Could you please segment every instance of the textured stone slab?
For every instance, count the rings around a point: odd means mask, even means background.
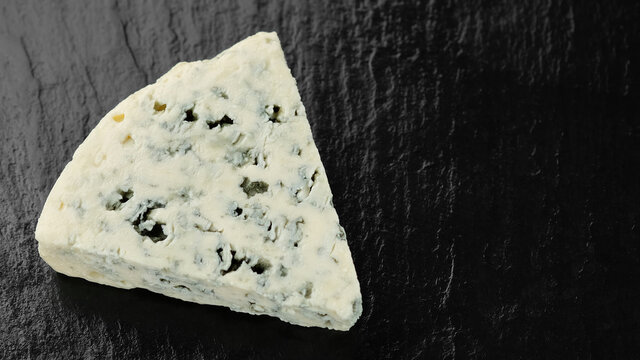
[[[221,1],[25,1],[9,0],[0,2],[0,253],[0,358],[96,358],[100,357],[160,359],[197,358],[449,358],[639,358],[640,244],[640,111],[638,104],[640,23],[638,5],[616,1],[532,1],[522,4],[483,1],[273,2]],[[337,334],[327,330],[294,328],[279,321],[176,301],[147,292],[113,289],[59,276],[38,258],[33,232],[45,198],[75,148],[108,110],[129,94],[156,79],[177,62],[208,58],[256,31],[277,31],[303,98],[315,140],[331,183],[336,210],[346,231],[362,289],[364,307],[362,317],[350,332]]]

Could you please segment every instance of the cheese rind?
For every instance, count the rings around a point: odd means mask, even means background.
[[[205,304],[223,305],[237,311],[275,316],[290,323],[347,330],[355,323],[362,311],[360,288],[346,238],[333,205],[328,181],[296,86],[275,33],[259,33],[240,42],[213,59],[178,64],[156,82],[129,96],[105,116],[79,147],[54,186],[45,204],[36,229],[40,255],[55,271],[104,284],[124,288],[144,288],[169,296]]]

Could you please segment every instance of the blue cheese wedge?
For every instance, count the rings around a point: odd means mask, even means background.
[[[212,59],[178,64],[156,82],[129,96],[104,117],[75,152],[48,196],[36,229],[40,255],[52,268],[61,273],[120,288],[142,288],[187,301],[226,306],[236,311],[274,316],[293,324],[348,330],[362,313],[362,304],[359,284],[345,235],[332,202],[332,193],[296,86],[275,33],[259,33],[240,42]]]

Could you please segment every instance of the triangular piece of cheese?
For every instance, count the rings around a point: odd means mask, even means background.
[[[267,314],[295,324],[348,330],[362,313],[360,288],[344,232],[332,203],[330,187],[296,86],[275,33],[259,33],[240,42],[213,59],[178,64],[156,82],[129,96],[105,116],[79,147],[55,184],[44,206],[36,231],[40,255],[55,271],[99,283],[124,288],[143,288],[169,296],[198,303],[228,306],[233,310],[255,314]]]

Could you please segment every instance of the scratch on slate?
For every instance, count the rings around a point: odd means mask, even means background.
[[[29,68],[30,73],[32,77],[37,83],[37,98],[41,114],[44,115],[44,108],[42,100],[42,84],[40,80],[36,77],[35,73],[35,69],[33,60],[28,50],[25,42],[23,37],[20,37],[20,43],[22,47],[26,57]]]
[[[367,118],[364,125],[368,128],[372,126],[376,123],[377,115],[376,107],[377,89],[377,83],[375,71],[374,61],[377,54],[377,47],[373,47],[370,55],[367,61],[368,67],[368,71],[371,80],[370,87],[371,94],[370,99],[370,105],[372,109],[371,116]]]
[[[443,297],[442,304],[444,306],[447,304],[450,297],[451,292],[451,288],[454,276],[455,266],[455,259],[454,250],[455,242],[451,244],[450,251],[451,263],[450,268],[450,272],[448,278],[447,284],[444,292],[445,292]]]
[[[169,17],[168,22],[168,28],[172,35],[172,37],[169,43],[171,53],[177,53],[180,47],[179,38],[174,26],[175,13],[166,1],[164,4],[167,9],[167,13]]]
[[[101,114],[103,110],[103,108],[100,100],[92,78],[90,73],[88,70],[87,66],[85,64],[84,68],[85,74],[88,80],[88,82],[93,92],[93,94],[100,108],[99,110]]]
[[[124,23],[120,17],[118,17],[118,21],[119,21],[123,32],[125,44],[137,70],[144,76],[145,84],[148,84],[149,82],[147,73],[143,70],[139,64],[134,52],[131,46],[126,28],[127,28],[127,25],[125,21]]]

